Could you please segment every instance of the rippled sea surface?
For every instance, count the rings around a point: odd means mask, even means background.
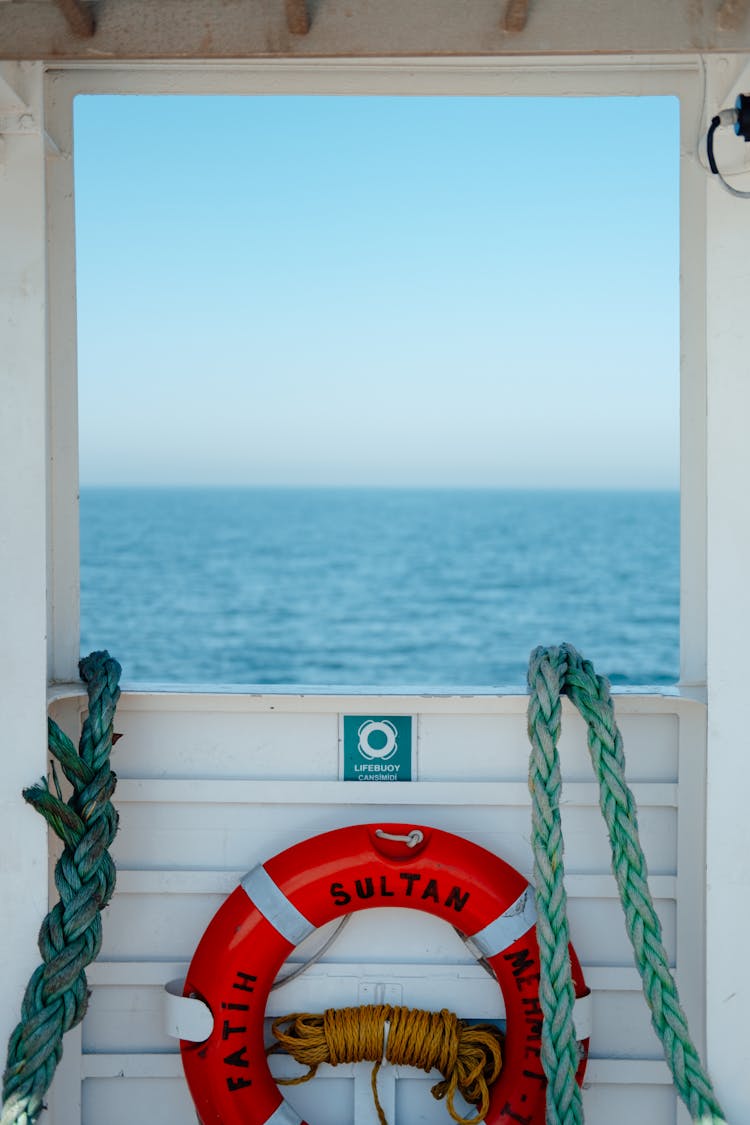
[[[125,681],[227,685],[288,684],[439,688],[521,687],[531,649],[540,644],[572,643],[616,684],[670,685],[678,676],[679,574],[679,498],[676,492],[512,492],[484,490],[308,489],[108,489],[81,490],[82,652],[106,646],[122,663]]]

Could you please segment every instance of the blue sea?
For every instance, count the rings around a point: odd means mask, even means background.
[[[538,644],[572,643],[617,685],[669,685],[678,677],[679,577],[679,495],[671,492],[544,492],[473,490],[250,488],[86,488],[81,495],[82,653],[105,647],[122,662],[124,681],[166,684],[368,686],[430,689],[521,687],[530,652]]]

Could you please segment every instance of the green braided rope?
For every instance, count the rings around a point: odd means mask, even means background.
[[[50,792],[46,779],[24,791],[23,797],[42,814],[65,845],[53,875],[60,899],[43,921],[38,938],[43,963],[33,973],[22,1001],[21,1020],[9,1039],[0,1125],[32,1125],[44,1107],[43,1101],[62,1053],[63,1034],[82,1020],[89,1000],[84,968],[96,958],[102,943],[101,910],[107,905],[115,886],[115,867],[107,850],[117,831],[117,815],[110,799],[117,780],[109,765],[113,736],[113,722],[119,691],[120,665],[105,652],[95,652],[80,662],[79,669],[88,691],[89,713],[83,726],[78,753],[69,738],[51,719],[49,723],[49,749],[74,791],[64,803],[54,762],[51,769],[56,793]]]
[[[646,862],[638,837],[636,802],[625,780],[625,759],[608,683],[569,645],[558,648],[538,648],[531,654],[528,677],[530,693],[528,724],[531,747],[529,783],[532,796],[532,838],[540,952],[540,1002],[543,1011],[542,1060],[548,1082],[547,1125],[577,1125],[583,1120],[581,1100],[573,1091],[578,1063],[572,1017],[573,990],[570,973],[562,842],[559,811],[560,771],[557,747],[560,729],[561,693],[567,694],[588,724],[588,747],[600,790],[600,806],[609,833],[613,868],[644,993],[676,1087],[694,1120],[705,1125],[724,1123],[724,1115],[692,1041],[662,941],[661,928],[648,888]]]
[[[529,734],[532,744],[529,771],[529,784],[532,800],[533,881],[536,889],[537,931],[540,954],[539,1002],[543,1014],[541,1060],[548,1081],[547,1098],[547,1125],[576,1125],[583,1121],[581,1092],[575,1077],[580,1061],[573,1020],[575,996],[568,953],[569,933],[563,863],[563,842],[559,807],[561,778],[557,744],[560,732],[562,674],[558,663],[547,659],[534,663],[535,652],[529,670],[530,699],[528,713]]]

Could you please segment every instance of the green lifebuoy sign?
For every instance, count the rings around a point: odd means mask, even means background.
[[[361,716],[344,715],[343,720],[343,731],[342,776],[344,780],[371,782],[392,782],[412,780],[413,744],[412,739],[412,716],[373,715]]]

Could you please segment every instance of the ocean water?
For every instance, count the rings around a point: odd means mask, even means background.
[[[379,489],[205,489],[87,488],[81,494],[81,652],[105,647],[122,662],[124,681],[167,684],[407,686],[425,689],[521,687],[530,652],[538,644],[572,643],[617,685],[666,685],[677,681],[679,610],[679,498],[677,493]]]

